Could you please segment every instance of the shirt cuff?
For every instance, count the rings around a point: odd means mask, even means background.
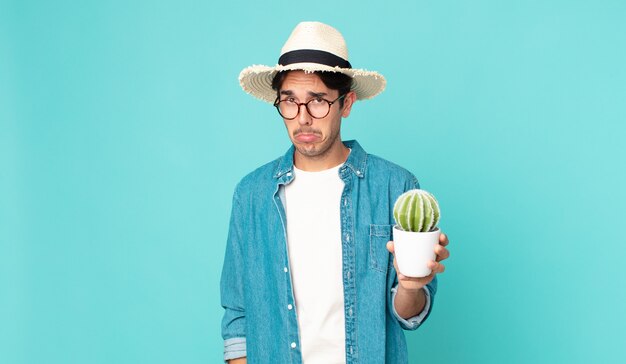
[[[224,361],[227,361],[233,359],[244,357],[246,356],[246,337],[236,338],[226,339],[224,342]]]
[[[399,322],[402,327],[407,330],[414,330],[418,328],[421,324],[427,315],[430,310],[431,303],[430,292],[426,286],[423,287],[425,294],[426,301],[423,310],[417,315],[413,317],[406,319],[399,316],[395,308],[395,298],[397,294],[397,286],[391,289],[392,297],[392,310],[394,315]]]

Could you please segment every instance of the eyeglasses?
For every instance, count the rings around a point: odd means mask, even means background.
[[[294,120],[298,115],[303,104],[310,116],[316,119],[321,119],[325,117],[329,114],[331,106],[336,102],[346,96],[346,93],[332,101],[329,101],[320,97],[314,98],[304,103],[297,103],[293,97],[288,97],[287,99],[281,100],[277,98],[274,105],[282,117],[287,120]]]

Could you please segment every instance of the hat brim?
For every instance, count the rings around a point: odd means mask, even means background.
[[[277,92],[271,88],[272,80],[277,73],[282,71],[301,70],[308,72],[322,71],[323,72],[339,72],[347,75],[353,78],[352,89],[355,93],[358,100],[371,99],[383,91],[386,85],[386,80],[382,75],[374,71],[359,69],[332,67],[315,63],[294,63],[286,66],[278,65],[273,67],[261,65],[253,65],[242,70],[239,76],[239,82],[244,91],[255,97],[272,104],[276,99]]]

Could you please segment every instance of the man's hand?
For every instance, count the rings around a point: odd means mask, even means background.
[[[398,276],[398,280],[403,289],[410,291],[416,291],[422,288],[432,281],[435,275],[436,274],[444,272],[445,267],[441,262],[449,257],[450,253],[446,247],[449,243],[447,235],[442,232],[439,237],[439,244],[435,246],[436,261],[432,261],[428,262],[428,267],[432,270],[431,274],[425,277],[417,278],[404,276],[398,269],[394,252],[394,245],[393,241],[389,241],[386,247],[390,253],[394,254],[394,266]]]
[[[394,254],[394,259],[393,263],[397,273],[399,284],[395,300],[395,309],[400,316],[406,319],[414,316],[420,313],[424,307],[426,298],[422,288],[431,282],[436,274],[444,272],[445,267],[441,262],[449,257],[450,253],[446,247],[449,242],[446,234],[440,233],[439,242],[435,247],[436,261],[428,261],[428,266],[432,271],[430,275],[420,278],[408,277],[402,274],[398,269],[394,252],[394,244],[392,240],[388,242],[386,247],[390,253]]]

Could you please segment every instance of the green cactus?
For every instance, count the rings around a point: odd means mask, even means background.
[[[399,196],[394,205],[394,218],[398,226],[404,231],[421,232],[427,232],[435,230],[440,218],[440,211],[438,202],[433,195],[424,190],[414,189],[406,192]]]

